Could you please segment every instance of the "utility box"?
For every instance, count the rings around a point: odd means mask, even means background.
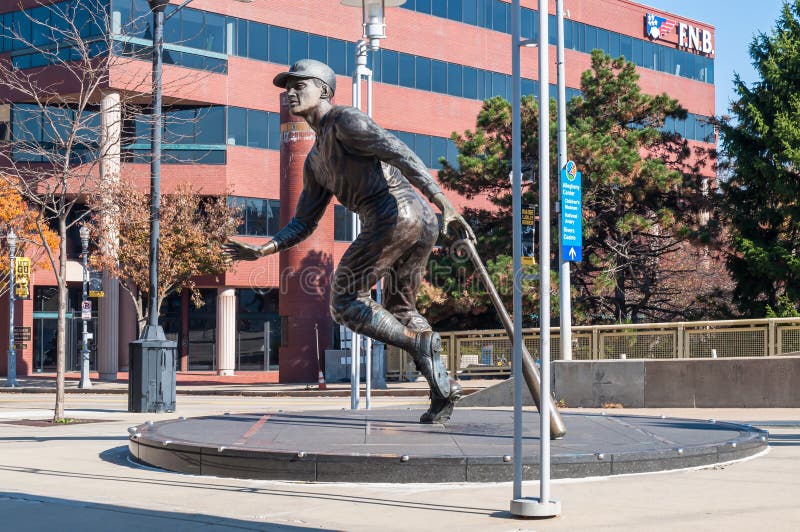
[[[141,339],[129,343],[129,367],[128,412],[155,413],[174,412],[176,405],[176,382],[175,365],[177,346],[176,342],[163,339]]]
[[[325,351],[325,379],[327,383],[350,382],[352,357],[350,349],[330,349]],[[365,379],[366,360],[362,353],[361,359],[360,376],[361,381]]]

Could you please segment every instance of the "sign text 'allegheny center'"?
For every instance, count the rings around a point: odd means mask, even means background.
[[[563,260],[577,262],[582,260],[582,194],[581,175],[573,161],[569,161],[561,171],[560,176],[561,222],[561,248]]]

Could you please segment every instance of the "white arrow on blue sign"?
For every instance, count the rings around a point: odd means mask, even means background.
[[[563,259],[573,262],[578,262],[582,260],[582,198],[581,173],[577,170],[574,162],[570,161],[560,172],[561,223],[561,247]]]

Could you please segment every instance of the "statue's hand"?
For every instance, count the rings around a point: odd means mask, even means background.
[[[455,209],[451,204],[447,204],[443,210],[443,218],[442,235],[445,236],[451,228],[452,228],[456,235],[462,239],[468,239],[476,243],[476,238],[472,229],[463,217]]]
[[[275,244],[271,241],[262,246],[237,241],[230,239],[223,247],[223,258],[227,264],[237,261],[252,261],[273,253],[277,251]]]

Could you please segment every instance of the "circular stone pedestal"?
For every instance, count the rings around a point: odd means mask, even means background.
[[[513,413],[509,410],[457,409],[447,425],[419,425],[420,409],[377,409],[369,411],[332,411],[278,412],[211,416],[149,423],[130,429],[129,449],[132,456],[143,463],[177,472],[239,478],[331,482],[383,482],[398,483],[421,482],[492,482],[512,480]],[[755,455],[767,447],[767,432],[745,426],[721,422],[667,418],[566,413],[562,415],[568,431],[565,438],[551,442],[551,478],[574,478],[658,471],[716,464]],[[524,412],[524,479],[538,479],[538,413],[532,411]]]

